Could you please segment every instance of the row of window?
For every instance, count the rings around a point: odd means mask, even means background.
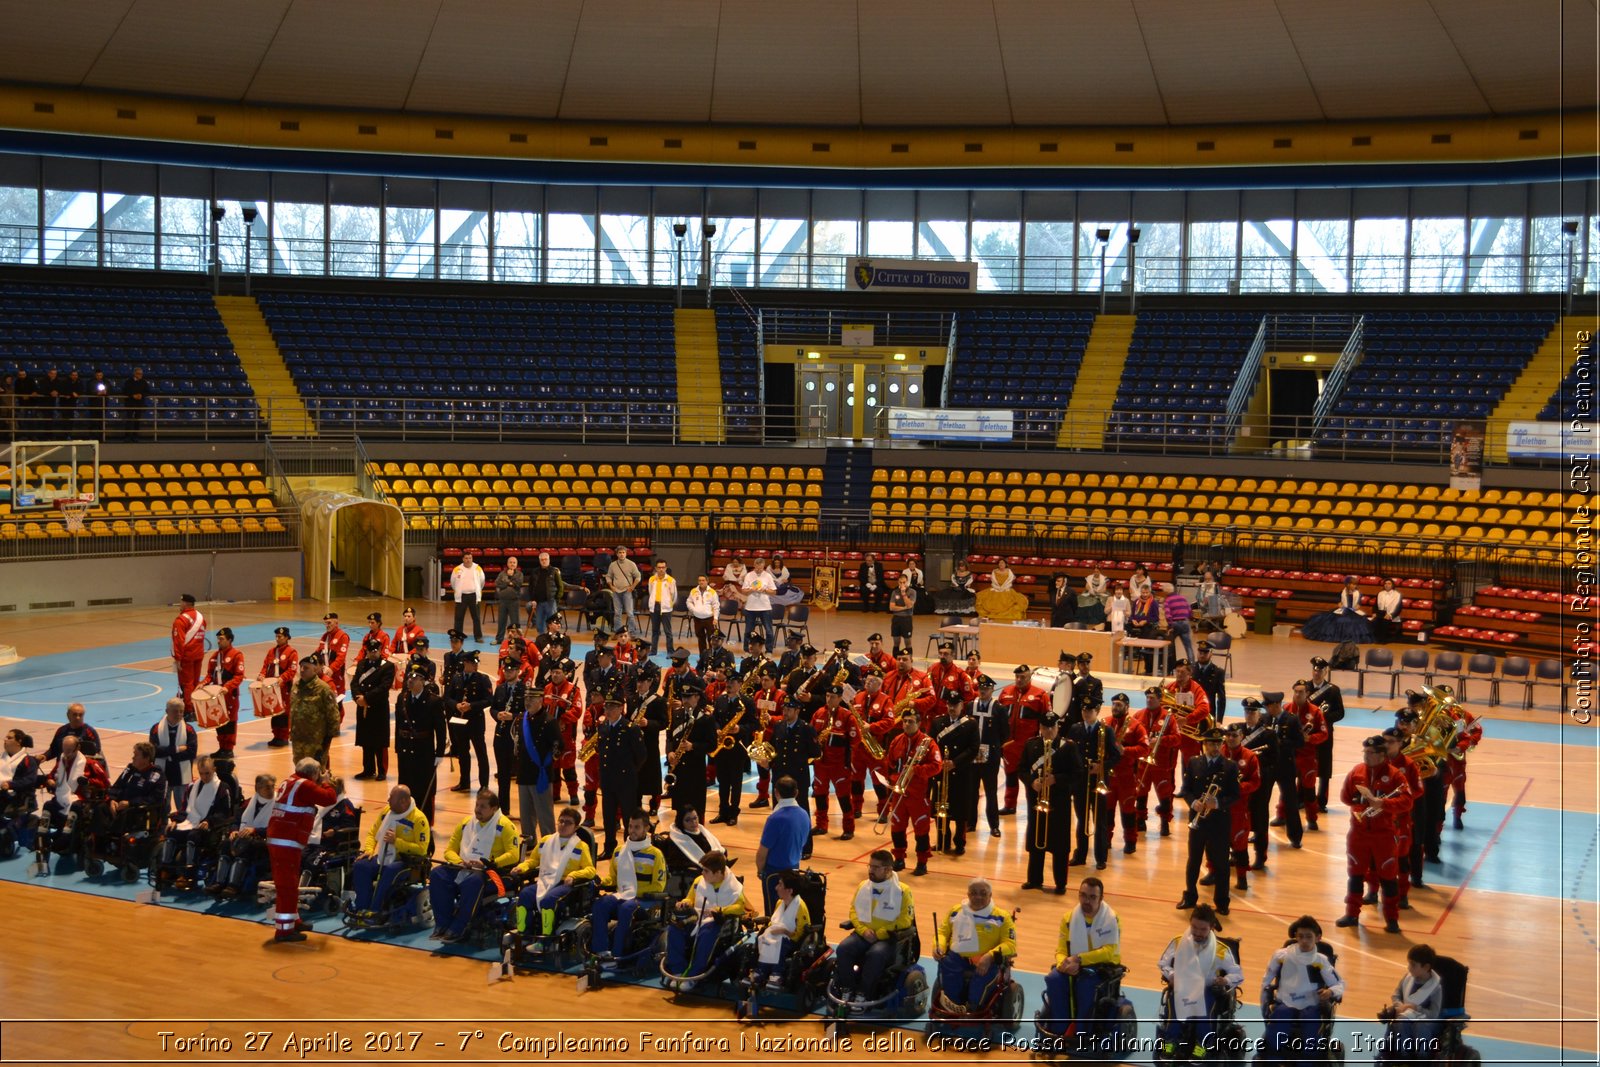
[[[39,159],[37,184],[15,184],[22,170],[11,156],[0,183],[0,263],[233,272],[579,284],[697,285],[708,269],[715,285],[846,289],[848,258],[855,255],[977,261],[981,288],[996,291],[1092,292],[1134,284],[1140,292],[1503,292],[1564,290],[1571,279],[1586,279],[1591,290],[1600,271],[1600,229],[1594,182],[1398,189],[1036,193],[983,191],[763,190],[543,186],[255,173]],[[77,163],[59,189],[51,183],[55,163]],[[220,194],[243,180],[261,195]]]

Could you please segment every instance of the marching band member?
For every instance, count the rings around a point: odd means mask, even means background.
[[[729,871],[725,854],[721,852],[709,852],[700,861],[701,871],[684,899],[676,904],[676,910],[685,913],[698,913],[698,918],[691,930],[675,923],[667,929],[666,971],[678,975],[700,975],[708,971],[717,939],[715,933],[723,918],[750,915],[754,910],[739,879]],[[679,992],[693,989],[693,978],[678,982]]]
[[[1222,726],[1226,708],[1226,673],[1222,666],[1213,659],[1212,644],[1206,640],[1200,640],[1197,644],[1197,659],[1191,670],[1193,678],[1202,688],[1206,694],[1211,713],[1216,725]]]
[[[408,659],[402,670],[397,672],[402,675],[402,684],[413,670],[421,670],[431,688],[438,692],[438,688],[435,682],[439,670],[429,653],[430,641],[425,635],[416,638]]]
[[[289,745],[289,713],[293,682],[297,675],[300,656],[289,644],[290,632],[288,628],[280,626],[274,630],[274,644],[265,654],[262,668],[257,677],[258,681],[271,678],[280,680],[283,712],[270,718],[272,736],[268,747],[285,747]]]
[[[639,647],[634,641],[631,631],[625,628],[618,633],[612,646],[616,669],[620,672],[630,671],[642,658]]]
[[[1262,692],[1263,719],[1275,742],[1271,761],[1262,756],[1262,786],[1258,795],[1267,794],[1272,786],[1278,787],[1279,810],[1283,815],[1286,830],[1292,848],[1300,848],[1303,834],[1300,811],[1299,792],[1298,752],[1305,743],[1300,719],[1282,707],[1283,694],[1279,692]],[[1266,834],[1258,836],[1258,848]]]
[[[314,653],[301,659],[298,676],[290,696],[290,738],[293,755],[297,764],[304,759],[315,759],[319,765],[325,765],[332,740],[339,733],[340,717],[339,703],[332,689],[321,676],[323,665],[319,656]]]
[[[666,701],[657,690],[657,681],[654,664],[647,661],[634,675],[631,697],[627,712],[630,720],[639,725],[646,756],[640,768],[639,785],[641,799],[648,796],[653,829],[656,815],[661,809],[664,790],[662,767],[662,736],[667,728],[669,715]],[[742,788],[742,772],[735,784],[737,788]]]
[[[963,1006],[969,1011],[979,1009],[987,998],[993,985],[1004,972],[1004,965],[1015,957],[1017,948],[1015,927],[1011,913],[994,905],[992,885],[985,879],[976,877],[968,884],[966,901],[949,912],[940,923],[933,956],[939,965],[941,994],[950,1006]]]
[[[1112,732],[1123,757],[1109,770],[1108,823],[1111,811],[1120,811],[1123,839],[1123,853],[1130,855],[1136,853],[1138,837],[1144,826],[1137,816],[1137,806],[1140,799],[1140,781],[1146,767],[1144,760],[1150,748],[1144,725],[1138,718],[1130,715],[1130,701],[1126,693],[1117,693],[1112,700]]]
[[[721,631],[713,629],[706,639],[706,647],[702,649],[696,665],[698,670],[703,674],[710,670],[718,670],[730,683],[737,673],[735,656],[725,646]]]
[[[789,699],[798,702],[808,717],[825,702],[823,693],[815,690],[820,686],[826,686],[828,681],[816,663],[817,649],[808,643],[799,648],[800,661],[783,680],[783,687]]]
[[[1157,685],[1145,689],[1146,705],[1139,714],[1139,722],[1146,732],[1155,762],[1142,765],[1137,783],[1137,821],[1140,833],[1144,832],[1148,817],[1148,794],[1153,787],[1157,800],[1156,810],[1160,823],[1160,837],[1170,836],[1176,773],[1181,751],[1180,718],[1176,711],[1164,706],[1162,700],[1164,690]]]
[[[605,837],[599,860],[612,858],[618,831],[626,832],[626,815],[638,807],[640,799],[639,766],[646,756],[641,732],[624,717],[626,701],[621,689],[605,696],[603,718],[597,725],[599,739],[597,744],[598,776],[601,793],[601,824]]]
[[[460,658],[461,672],[448,685],[445,694],[445,709],[451,719],[465,720],[462,724],[451,723],[452,746],[459,761],[459,781],[450,791],[465,792],[470,788],[472,756],[477,758],[479,789],[490,788],[490,773],[487,743],[485,738],[486,712],[493,700],[493,688],[489,678],[478,670],[479,654],[475,649]]]
[[[177,672],[179,692],[186,708],[186,718],[193,719],[192,692],[200,683],[206,644],[206,619],[196,608],[196,601],[193,595],[186,593],[181,596],[181,608],[172,625],[171,632],[171,655]]]
[[[1299,798],[1304,807],[1305,831],[1319,832],[1318,819],[1319,808],[1317,800],[1318,752],[1321,745],[1328,741],[1329,735],[1320,707],[1310,703],[1308,698],[1309,684],[1303,680],[1297,680],[1292,687],[1292,701],[1289,711],[1300,721],[1304,743],[1296,752],[1295,757]],[[1278,825],[1282,824],[1284,814],[1280,807]]]
[[[1399,869],[1393,813],[1411,810],[1412,800],[1403,770],[1388,762],[1386,741],[1376,734],[1363,742],[1363,762],[1352,769],[1345,779],[1340,796],[1352,813],[1347,839],[1348,881],[1344,914],[1335,924],[1340,927],[1359,926],[1365,878],[1374,873],[1380,885],[1386,933],[1398,933],[1398,887]]]
[[[513,727],[520,825],[524,844],[530,844],[555,830],[554,790],[558,779],[558,759],[561,743],[560,723],[546,708],[543,689],[527,686],[524,707],[514,707]]]
[[[516,911],[516,924],[519,931],[530,932],[529,916],[538,912],[539,925],[531,930],[536,936],[550,933],[554,926],[554,906],[579,882],[594,879],[596,872],[589,846],[579,832],[581,815],[577,809],[569,806],[558,812],[556,832],[545,837],[514,870],[515,874],[536,876],[519,893]]]
[[[1239,798],[1238,765],[1220,755],[1224,732],[1213,727],[1203,735],[1202,754],[1189,761],[1184,770],[1182,795],[1191,812],[1184,894],[1176,906],[1180,909],[1193,909],[1197,901],[1197,884],[1203,858],[1217,874],[1212,885],[1217,915],[1229,914],[1230,884],[1227,877],[1231,824],[1229,812]]]
[[[294,772],[278,786],[266,832],[266,840],[275,892],[275,943],[304,942],[309,925],[299,921],[298,914],[302,855],[320,805],[332,805],[339,798],[330,778],[315,758],[297,758]],[[304,663],[315,668],[315,657],[307,657]],[[311,680],[321,682],[312,672]]]
[[[778,678],[784,676],[779,668],[766,661],[758,669],[758,687],[752,697],[755,705],[757,730],[753,739],[770,738],[771,729],[782,719],[782,710],[787,700],[787,692],[778,685]],[[764,808],[769,805],[770,769],[765,767],[758,768],[757,793],[751,808]]]
[[[711,822],[737,826],[742,800],[742,784],[749,767],[747,747],[753,740],[760,725],[755,702],[738,690],[731,689],[714,701],[713,716],[719,739],[713,761],[718,790],[718,810]],[[731,742],[724,747],[720,739],[726,731]],[[707,696],[713,687],[707,684]],[[657,761],[657,776],[659,781],[659,761]]]
[[[1106,869],[1114,827],[1112,811],[1108,802],[1110,793],[1109,774],[1123,757],[1109,723],[1102,722],[1099,717],[1102,688],[1098,680],[1084,674],[1074,689],[1074,702],[1079,710],[1079,719],[1067,728],[1068,739],[1078,747],[1085,769],[1083,788],[1073,790],[1073,804],[1077,818],[1074,851],[1068,866],[1086,863],[1089,847],[1089,827],[1092,819],[1094,828],[1094,853],[1097,870]]]
[[[851,789],[855,723],[849,708],[843,705],[844,689],[838,685],[828,685],[825,691],[825,704],[814,713],[811,725],[822,753],[815,766],[814,798],[816,809],[813,836],[827,835],[829,828],[829,791],[830,785],[842,811],[842,832],[840,840],[852,840],[854,835],[855,819]]]
[[[1475,716],[1468,716],[1468,723],[1448,749],[1440,772],[1444,784],[1451,792],[1452,825],[1455,830],[1463,830],[1463,816],[1466,804],[1467,754],[1481,742],[1483,735],[1482,719]],[[1441,803],[1440,812],[1441,823],[1443,812]]]
[[[175,808],[180,804],[183,791],[193,778],[194,762],[198,755],[198,737],[194,726],[185,720],[185,704],[179,697],[167,701],[164,718],[150,728],[148,740],[153,748],[153,757],[167,785],[169,807]]]
[[[954,643],[942,639],[937,645],[938,661],[930,667],[927,673],[930,684],[938,695],[951,691],[958,692],[964,702],[974,700],[977,695],[975,684],[962,667],[954,663]]]
[[[901,733],[890,745],[886,753],[885,776],[891,787],[903,786],[903,792],[891,800],[893,809],[889,817],[895,871],[904,870],[909,834],[915,838],[917,862],[912,876],[925,876],[932,851],[930,836],[929,783],[942,769],[942,755],[932,736],[921,732],[919,716],[913,708],[901,714]]]
[[[1022,747],[1018,770],[1022,778],[1029,817],[1024,848],[1028,856],[1026,878],[1021,887],[1026,890],[1043,888],[1044,860],[1047,853],[1051,856],[1054,893],[1065,895],[1072,827],[1073,796],[1083,781],[1084,768],[1079,747],[1060,738],[1061,719],[1049,711],[1039,723],[1039,731]]]
[[[898,721],[892,713],[893,702],[883,690],[883,677],[874,666],[869,665],[864,674],[862,691],[852,700],[851,799],[853,818],[862,819],[866,780],[878,762],[866,748],[861,730],[855,723],[857,718],[886,754],[889,737],[898,729]],[[887,788],[874,776],[872,780],[879,804],[883,803]]]
[[[1045,691],[1032,683],[1032,669],[1023,663],[1014,670],[1015,682],[1001,691],[999,701],[1008,716],[1007,739],[1002,750],[1006,775],[1005,802],[998,815],[1004,816],[1015,814],[1018,790],[1023,781],[1023,774],[1019,767],[1024,747],[1040,730],[1042,721],[1050,708],[1049,699]]]
[[[1262,785],[1260,765],[1256,752],[1245,745],[1246,725],[1236,721],[1225,729],[1224,757],[1234,762],[1238,772],[1239,799],[1230,809],[1230,848],[1235,877],[1234,889],[1242,891],[1248,890],[1247,871],[1249,864],[1249,849],[1254,807],[1253,798]],[[1226,878],[1226,870],[1211,872],[1211,878]],[[1258,851],[1264,855],[1264,844]]]
[[[1092,1020],[1100,983],[1098,965],[1120,965],[1120,922],[1114,910],[1104,902],[1104,884],[1097,876],[1083,878],[1078,891],[1078,904],[1061,920],[1054,966],[1046,973],[1043,1015],[1052,1025],[1045,1031],[1057,1037],[1072,1028],[1083,1029]]]
[[[420,650],[425,654],[427,647],[427,639],[425,631],[416,622],[415,610],[408,605],[402,612],[402,623],[396,630],[390,642],[390,653],[406,656],[410,660],[414,659],[414,654]],[[404,670],[397,671],[393,687],[397,690],[403,689],[405,680],[403,675],[409,668],[409,662]]]
[[[596,826],[595,817],[599,803],[600,771],[598,748],[586,759],[582,759],[581,776],[584,794],[584,827],[592,829]],[[586,702],[581,720],[582,733],[585,745],[592,738],[597,738],[600,724],[604,718],[604,692],[592,689],[585,692]]]
[[[667,738],[671,754],[668,758],[669,773],[667,778],[670,800],[675,811],[693,810],[698,814],[705,807],[707,787],[707,759],[716,745],[716,721],[709,708],[702,703],[703,683],[693,675],[684,678],[678,685],[682,703],[675,716]]]
[[[821,756],[815,730],[801,716],[803,709],[800,703],[792,696],[785,702],[782,719],[772,728],[770,740],[774,753],[768,767],[774,780],[787,775],[794,778],[798,787],[797,803],[803,810],[808,808],[807,798],[811,791],[811,762]],[[810,852],[808,840],[806,854]]]
[[[603,960],[609,961],[626,954],[631,926],[637,911],[647,898],[658,897],[665,892],[668,871],[665,856],[650,840],[651,814],[641,810],[630,810],[626,819],[626,838],[611,858],[609,874],[599,881],[600,888],[611,891],[602,894],[596,899],[591,916],[591,952]]]
[[[581,802],[576,768],[577,730],[582,713],[577,687],[567,679],[572,661],[557,661],[551,665],[548,682],[543,691],[543,706],[550,718],[558,724],[560,735],[558,764],[561,770],[561,783],[554,783],[554,800],[559,803],[562,783],[566,785],[570,802],[575,805]]]
[[[1423,793],[1412,808],[1413,835],[1410,861],[1412,887],[1423,888],[1424,861],[1438,863],[1446,801],[1446,789],[1444,773],[1436,773],[1422,778]],[[1396,725],[1405,733],[1407,742],[1414,738],[1420,727],[1421,716],[1429,700],[1424,693],[1407,691],[1408,707],[1396,713]]]
[[[868,647],[867,658],[870,664],[875,665],[882,674],[886,676],[895,670],[897,665],[895,657],[882,646],[883,637],[880,633],[874,632],[868,636]]]
[[[1416,762],[1403,752],[1406,736],[1397,726],[1383,731],[1388,762],[1397,768],[1407,784],[1407,794],[1412,798],[1413,808],[1405,811],[1397,810],[1390,812],[1395,834],[1398,865],[1398,910],[1410,910],[1409,893],[1411,883],[1409,859],[1414,835],[1413,813],[1416,804],[1424,793],[1420,771]],[[1364,904],[1378,904],[1376,877],[1368,877]]]
[[[388,656],[391,650],[391,640],[383,628],[383,622],[381,614],[377,612],[371,612],[365,617],[369,627],[369,632],[361,636],[361,642],[364,649],[366,641],[376,640],[380,643],[384,656]]]
[[[1165,687],[1168,700],[1173,700],[1189,709],[1183,720],[1184,729],[1180,731],[1179,741],[1182,757],[1185,763],[1199,754],[1201,745],[1192,735],[1201,734],[1212,725],[1210,704],[1204,689],[1193,677],[1189,660],[1179,659],[1172,664],[1174,681]]]
[[[915,926],[915,909],[911,890],[901,884],[894,870],[894,859],[891,852],[879,849],[871,853],[868,864],[868,876],[859,886],[852,900],[849,916],[852,931],[835,949],[836,968],[834,986],[854,1002],[864,1001],[867,993],[874,990],[884,972],[895,959],[894,938]]]
[[[447,744],[447,731],[442,701],[427,672],[414,666],[408,673],[406,687],[396,702],[394,720],[395,749],[398,783],[407,787],[419,807],[431,822],[434,814],[438,762],[443,758]]]
[[[745,680],[751,672],[766,666],[775,668],[775,665],[767,654],[764,639],[758,634],[747,637],[745,648],[746,654],[740,661],[736,675],[740,681]]]
[[[216,633],[217,648],[212,654],[205,673],[206,684],[222,686],[225,691],[225,699],[229,717],[227,722],[217,727],[216,734],[218,748],[214,756],[231,760],[236,740],[240,706],[239,689],[244,680],[245,664],[243,653],[234,646],[232,628],[222,627]]]
[[[346,692],[347,657],[350,640],[349,635],[342,630],[337,613],[329,612],[324,615],[325,631],[320,637],[315,651],[324,666],[323,677],[341,701]],[[340,710],[340,720],[342,725],[343,711],[341,703]]]
[[[1308,689],[1308,700],[1321,709],[1327,737],[1317,748],[1317,777],[1316,798],[1319,812],[1326,813],[1333,767],[1334,725],[1344,719],[1345,713],[1341,690],[1331,679],[1328,660],[1320,656],[1310,659],[1311,673]]]
[[[785,650],[778,660],[777,665],[777,677],[781,680],[786,680],[791,672],[800,666],[803,657],[802,653],[803,643],[800,632],[795,630],[787,630],[784,636]],[[747,636],[747,645],[751,638]],[[762,643],[766,645],[764,638]]]
[[[493,723],[492,748],[494,758],[497,795],[510,801],[512,783],[517,771],[516,747],[516,734],[519,727],[518,717],[528,703],[528,693],[531,688],[529,677],[520,671],[517,655],[514,650],[501,655],[501,677],[494,690],[488,714]]]
[[[518,838],[515,826],[502,810],[499,796],[493,790],[482,790],[476,795],[473,812],[458,825],[445,847],[445,864],[429,871],[428,885],[435,925],[429,939],[449,942],[460,940],[464,936],[488,885],[490,873],[511,869],[519,861]]]
[[[1002,762],[1001,753],[1008,738],[1009,716],[994,698],[995,680],[979,671],[968,674],[975,679],[978,696],[972,706],[972,716],[978,728],[978,748],[973,761],[974,777],[965,815],[968,832],[976,832],[978,793],[981,785],[985,799],[985,814],[990,836],[1001,837],[999,821],[999,775]],[[969,672],[974,671],[973,658],[969,658]]]
[[[387,780],[389,765],[390,724],[390,698],[395,671],[382,644],[376,637],[368,636],[363,643],[363,654],[354,671],[350,687],[356,708],[355,742],[362,749],[363,771],[354,776],[357,780]]]
[[[571,638],[564,630],[564,623],[561,615],[557,612],[545,624],[544,631],[535,637],[535,644],[541,656],[535,682],[542,689],[548,681],[549,669],[553,663],[571,660]]]
[[[447,692],[452,684],[462,671],[462,664],[469,653],[464,649],[465,633],[458,629],[447,630],[447,638],[450,648],[443,654],[443,666],[438,685],[441,693]],[[462,754],[452,751],[452,754],[459,758]]]
[[[939,781],[939,790],[948,790],[948,795],[939,795],[939,803],[945,812],[945,818],[937,827],[939,835],[938,851],[949,851],[956,856],[965,855],[969,810],[975,813],[976,759],[979,746],[979,725],[971,715],[971,708],[959,690],[945,690],[946,712],[933,722],[931,732],[944,760]]]

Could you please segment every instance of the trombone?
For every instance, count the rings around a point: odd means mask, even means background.
[[[1051,743],[1046,741],[1044,751],[1032,769],[1036,774],[1034,780],[1034,792],[1038,798],[1033,817],[1034,848],[1039,851],[1047,850],[1049,839],[1051,807],[1049,796],[1049,788],[1054,780],[1054,775],[1047,765],[1054,753]]]

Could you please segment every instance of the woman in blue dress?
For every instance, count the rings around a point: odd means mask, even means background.
[[[1333,610],[1315,615],[1305,623],[1302,629],[1303,636],[1310,640],[1333,643],[1353,642],[1358,644],[1374,642],[1374,637],[1371,623],[1361,609],[1362,595],[1357,587],[1356,576],[1347,576],[1339,598],[1339,606]]]

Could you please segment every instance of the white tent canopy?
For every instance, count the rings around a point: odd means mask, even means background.
[[[392,598],[403,596],[404,519],[400,510],[392,504],[340,492],[314,491],[300,495],[306,596],[323,601],[331,599],[332,571],[337,568],[354,584]]]

